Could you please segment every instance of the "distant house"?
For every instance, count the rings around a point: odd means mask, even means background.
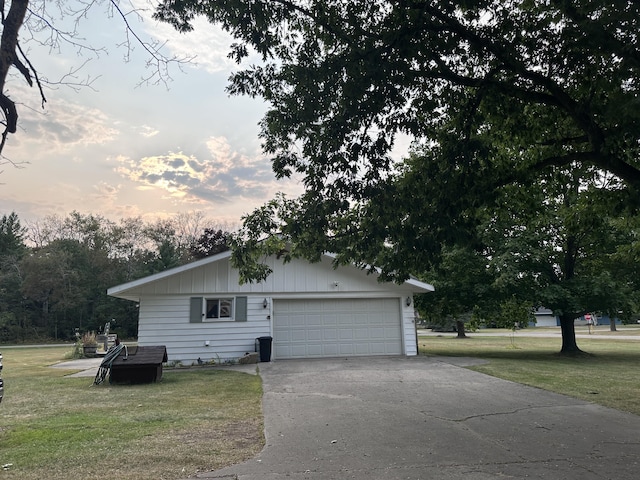
[[[286,264],[274,258],[267,260],[273,272],[264,282],[240,285],[238,271],[231,266],[230,251],[111,288],[106,292],[112,296],[137,302],[139,306],[138,345],[166,345],[169,361],[180,361],[184,363],[233,360],[255,351],[256,338],[272,337],[272,359],[378,355],[417,355],[413,294],[434,291],[431,285],[411,279],[401,284],[377,282],[377,276],[350,266],[333,268],[331,255],[323,255],[320,262],[312,263],[297,258]]]
[[[559,317],[553,313],[553,311],[547,308],[543,307],[538,307],[534,313],[536,321],[535,326],[541,327],[558,326],[560,325]]]

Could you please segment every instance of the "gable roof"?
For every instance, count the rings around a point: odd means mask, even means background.
[[[129,282],[109,288],[106,293],[111,296],[137,301],[143,292],[149,292],[153,285],[162,281],[167,282],[185,275],[195,276],[197,270],[203,267],[212,266],[217,263],[223,266],[230,264],[231,251],[227,251],[212,256],[154,274]],[[400,285],[389,283],[382,285],[388,285],[388,289],[393,290],[398,288],[415,293],[421,293],[434,291],[434,286],[412,278]],[[273,272],[270,277],[276,275],[276,270],[286,268],[282,261],[274,261],[272,266]],[[364,277],[369,275],[355,267],[340,267],[336,270],[349,270],[356,271]],[[335,259],[335,255],[326,252],[321,260],[327,261]],[[240,284],[237,280],[225,274],[225,281]],[[261,292],[266,293],[270,291],[265,286],[265,282],[260,282]],[[238,287],[243,291],[251,292],[253,287]],[[308,266],[314,264],[307,262]],[[213,293],[212,290],[206,293]]]

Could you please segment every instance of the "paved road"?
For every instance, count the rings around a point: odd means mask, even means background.
[[[474,359],[441,359],[434,357],[370,357],[366,358],[280,361],[259,365],[264,384],[263,406],[265,421],[266,447],[257,457],[241,464],[198,476],[231,480],[372,479],[399,480],[484,480],[500,478],[539,478],[574,480],[637,479],[640,471],[640,417],[477,373],[460,367]]]

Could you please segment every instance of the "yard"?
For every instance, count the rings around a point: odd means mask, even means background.
[[[472,336],[466,339],[456,339],[453,335],[419,336],[419,346],[421,354],[451,356],[465,356],[485,359],[488,363],[471,369],[486,374],[578,398],[602,405],[640,415],[640,328],[619,328],[619,332],[609,332],[607,328],[600,326],[595,333],[609,338],[578,338],[578,346],[588,354],[575,358],[568,358],[558,355],[561,344],[559,334],[556,338],[540,337],[528,337],[533,331],[520,331],[513,334],[491,331],[491,333],[502,333],[502,336]],[[577,334],[588,335],[587,327],[576,328]],[[535,328],[535,333],[544,334],[547,330]],[[635,336],[637,340],[621,339],[621,337]],[[557,332],[558,328],[547,331]]]
[[[199,472],[212,470],[253,457],[264,445],[261,405],[262,385],[259,377],[215,368],[195,367],[183,370],[165,370],[161,383],[144,385],[92,386],[92,378],[62,378],[71,371],[48,368],[50,364],[63,360],[70,348],[3,348],[4,363],[5,397],[0,406],[0,462],[2,479],[73,479],[181,479]],[[558,356],[559,338],[531,338],[516,334],[512,336],[480,337],[458,340],[447,334],[439,336],[419,336],[421,354],[452,356],[471,356],[485,359],[488,363],[473,369],[495,376],[572,396],[640,415],[640,340],[578,339],[579,346],[591,355],[569,359]]]
[[[262,386],[258,376],[209,368],[195,368],[177,371],[165,370],[161,383],[142,385],[92,386],[92,378],[62,378],[74,371],[49,368],[50,364],[63,360],[71,348],[3,348],[4,363],[5,397],[0,405],[0,466],[5,470],[0,473],[3,479],[64,479],[73,478],[96,479],[171,479],[184,478],[199,471],[208,471],[250,458],[260,451],[264,443],[261,409]]]

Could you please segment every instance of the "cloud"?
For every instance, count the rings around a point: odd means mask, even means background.
[[[104,200],[110,200],[116,197],[121,188],[120,185],[115,186],[107,183],[107,182],[102,181],[97,184],[92,186],[95,193],[92,195],[96,198]]]
[[[154,128],[147,125],[143,125],[137,128],[140,135],[146,138],[150,138],[155,136],[159,134],[160,132],[159,130]]]
[[[203,17],[198,17],[192,20],[193,31],[184,33],[179,32],[172,26],[166,23],[160,22],[152,18],[156,6],[147,0],[131,0],[131,4],[135,7],[142,20],[141,27],[146,35],[157,40],[169,54],[184,58],[195,57],[194,64],[210,73],[216,73],[230,70],[236,65],[234,61],[228,58],[229,48],[234,41],[233,37],[223,30],[220,26],[211,24]]]
[[[142,20],[141,27],[145,34],[155,39],[160,44],[164,45],[164,50],[177,57],[188,58],[195,57],[194,64],[210,73],[228,72],[237,68],[236,62],[228,57],[231,44],[236,42],[232,35],[222,29],[219,24],[212,24],[204,16],[198,16],[191,21],[194,30],[184,33],[178,32],[175,28],[167,23],[160,22],[152,18],[156,4],[147,0],[130,0],[131,4],[136,10]],[[261,62],[260,56],[249,47],[249,57],[243,61],[252,64]]]
[[[127,179],[136,183],[139,188],[160,190],[167,196],[185,202],[199,204],[208,202],[225,203],[246,199],[265,199],[275,188],[275,179],[270,170],[268,160],[259,156],[251,157],[235,152],[224,137],[212,137],[207,140],[208,158],[202,159],[181,152],[145,157],[137,160],[122,156],[117,158],[116,172]]]
[[[36,142],[45,146],[49,152],[67,151],[72,148],[104,144],[112,141],[121,133],[115,127],[115,122],[100,110],[93,108],[87,108],[69,101],[64,102],[54,101],[49,103],[46,112],[41,112],[26,108],[21,111],[20,127],[24,130],[23,135],[31,142]]]

